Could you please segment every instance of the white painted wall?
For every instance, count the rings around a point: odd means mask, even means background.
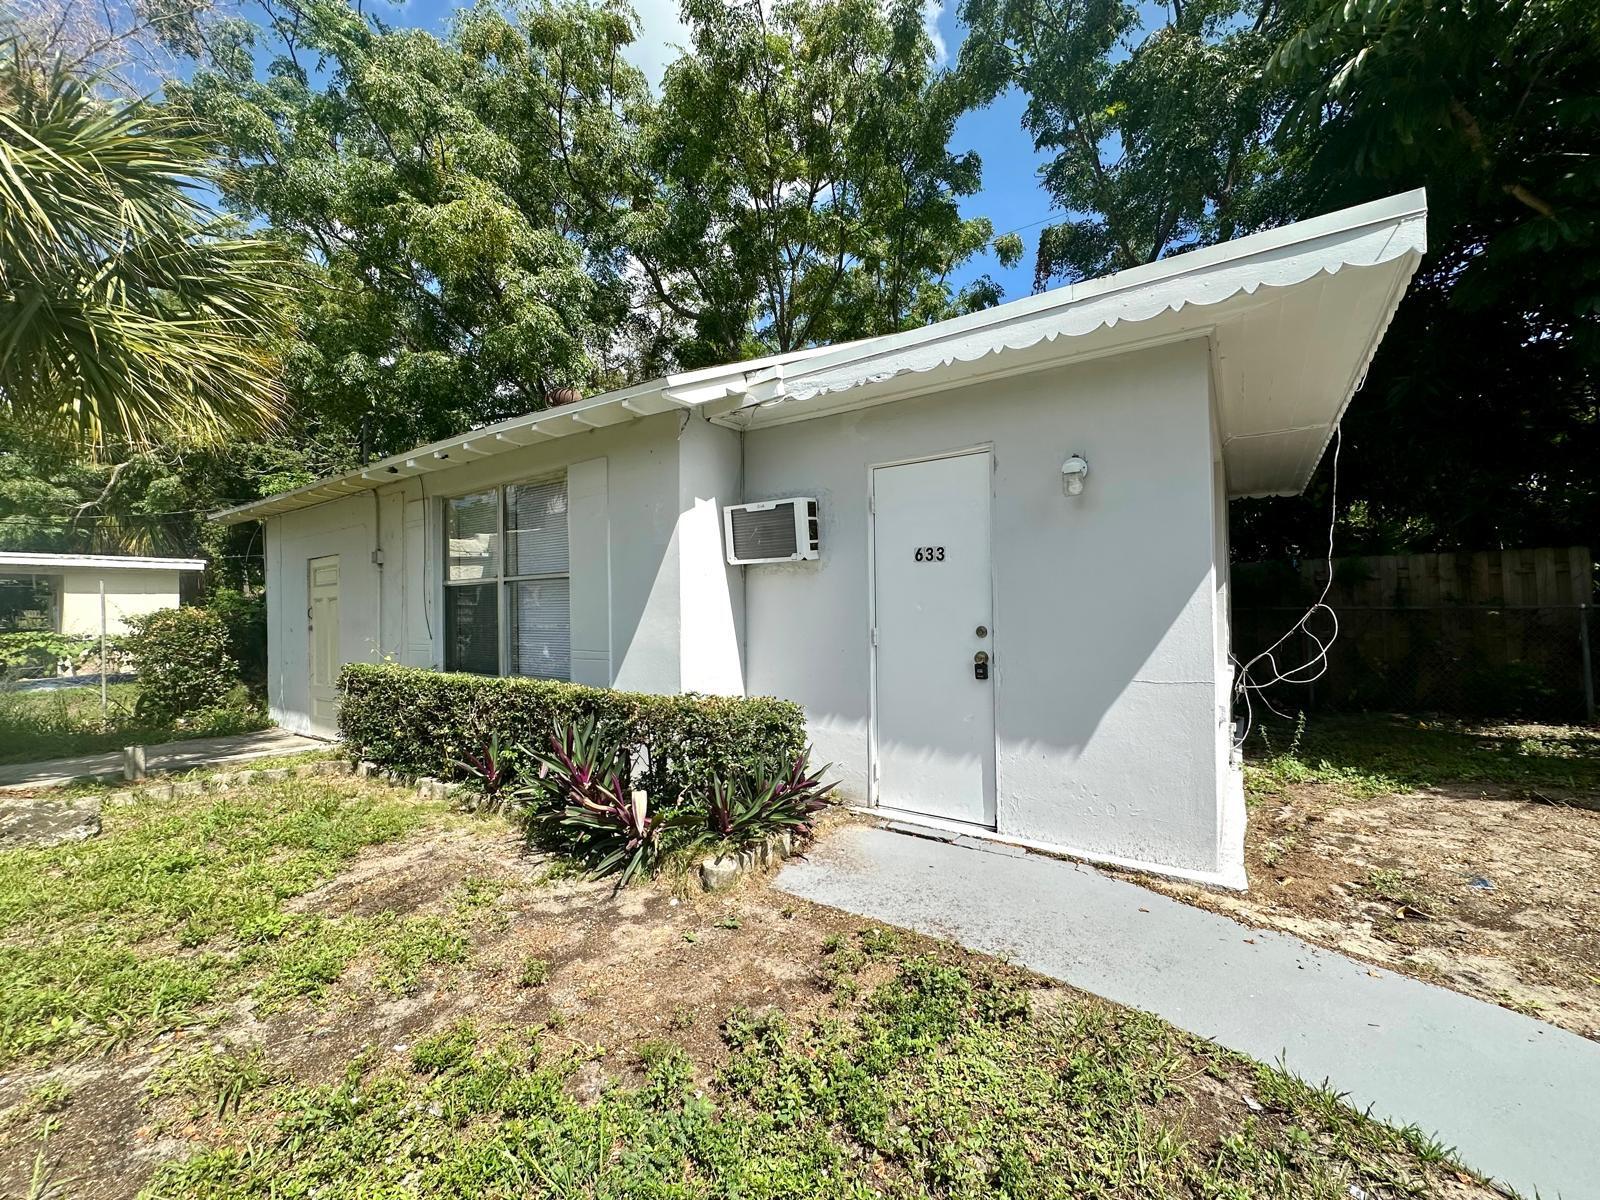
[[[998,833],[1088,856],[1242,883],[1243,795],[1228,739],[1225,489],[1212,409],[1208,348],[1199,340],[741,434],[674,412],[464,464],[381,490],[270,519],[267,538],[272,711],[287,728],[306,729],[306,560],[333,552],[342,556],[341,645],[348,661],[391,656],[423,666],[442,661],[440,503],[442,498],[567,470],[572,507],[574,638],[587,680],[639,691],[771,694],[803,703],[820,761],[833,761],[847,797],[869,798],[868,482],[872,465],[983,446],[993,451],[994,669]],[[724,504],[793,495],[818,496],[823,554],[817,562],[732,569],[724,560],[720,516]],[[1083,496],[1063,496],[1059,464],[1072,452],[1086,455],[1092,470]],[[370,562],[380,536],[385,566]]]
[[[681,685],[682,691],[735,696],[745,694],[744,645],[745,605],[742,569],[728,565],[723,545],[722,508],[739,502],[742,488],[741,434],[693,417],[680,437],[679,508],[678,530]]]
[[[1213,470],[1208,348],[1196,341],[749,433],[745,443],[746,501],[805,493],[820,498],[822,553],[819,562],[745,568],[748,688],[801,701],[821,760],[834,762],[847,794],[862,801],[868,796],[869,675],[867,485],[872,464],[990,444],[994,452],[994,659],[999,833],[1092,856],[1219,877],[1229,869],[1220,834],[1217,523],[1223,510]],[[1062,495],[1059,464],[1076,451],[1092,464],[1088,487],[1077,499]]]
[[[117,568],[102,571],[67,569],[60,576],[60,632],[72,636],[99,636],[101,629],[100,581],[105,583],[107,631],[112,637],[130,632],[126,618],[178,606],[180,598],[180,573],[176,570]]]
[[[330,736],[336,731],[313,726],[309,692],[308,561],[325,555],[340,556],[339,641],[343,661],[376,661],[383,655],[380,570],[371,561],[377,529],[373,496],[361,494],[272,518],[266,522],[265,549],[268,632],[268,702],[273,721],[292,731]]]
[[[337,553],[341,561],[340,642],[344,661],[376,661],[385,657],[413,665],[439,667],[443,663],[441,500],[490,487],[568,472],[575,546],[572,561],[574,658],[574,672],[582,681],[644,691],[680,691],[679,434],[681,416],[666,415],[568,437],[400,481],[389,487],[270,518],[266,522],[270,706],[276,722],[295,731],[313,732],[309,715],[306,563],[312,558]],[[711,439],[725,457],[728,443],[719,436]],[[383,567],[373,565],[372,553],[382,547]],[[708,449],[701,457],[708,465],[716,456]]]

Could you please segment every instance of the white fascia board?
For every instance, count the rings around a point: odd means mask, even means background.
[[[1409,257],[1414,265],[1426,249],[1426,197],[1418,190],[1173,257],[1099,279],[1079,283],[916,330],[877,339],[818,358],[789,371],[767,403],[806,399],[945,366],[1147,320],[1165,313],[1212,306],[1262,288],[1287,287],[1348,266],[1373,266]],[[1195,317],[1201,324],[1215,318],[1202,312]]]
[[[201,559],[135,556],[12,552],[0,552],[0,574],[9,569],[36,571],[52,571],[65,569],[201,571],[205,569],[208,560]]]

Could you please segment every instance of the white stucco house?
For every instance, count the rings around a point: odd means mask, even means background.
[[[376,462],[364,469],[218,514],[224,522],[265,522],[272,712],[287,728],[332,735],[340,664],[382,658],[450,670],[540,675],[632,690],[777,695],[803,704],[819,759],[832,762],[847,799],[949,828],[1217,883],[1242,886],[1243,792],[1232,747],[1226,502],[1232,497],[1298,493],[1308,483],[1425,249],[1425,196],[1416,191],[896,335],[670,376],[512,420]]]
[[[72,636],[97,637],[102,631],[102,595],[104,599],[105,632],[112,636],[128,633],[127,618],[180,605],[184,576],[204,571],[205,559],[32,552],[0,552],[0,579],[6,586],[29,590],[30,602],[44,611],[50,631]]]

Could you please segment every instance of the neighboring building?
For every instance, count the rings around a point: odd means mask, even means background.
[[[14,619],[27,627],[76,636],[99,636],[102,631],[102,588],[104,597],[105,631],[112,636],[129,632],[126,618],[180,605],[184,574],[204,571],[206,560],[110,555],[0,552],[0,585],[14,592],[6,611],[17,615]],[[26,600],[17,602],[16,594],[26,590]]]
[[[1229,885],[1243,885],[1244,793],[1231,739],[1226,500],[1301,491],[1309,480],[1424,251],[1425,199],[1418,191],[896,335],[671,376],[481,429],[217,516],[228,523],[265,520],[271,708],[287,728],[333,734],[340,664],[382,658],[452,670],[538,675],[642,691],[774,694],[803,704],[820,761],[831,761],[849,800],[1008,840]]]

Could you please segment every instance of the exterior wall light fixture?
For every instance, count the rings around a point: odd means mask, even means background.
[[[1069,496],[1077,496],[1082,494],[1089,469],[1089,463],[1080,455],[1074,454],[1064,461],[1061,467],[1063,494]]]

